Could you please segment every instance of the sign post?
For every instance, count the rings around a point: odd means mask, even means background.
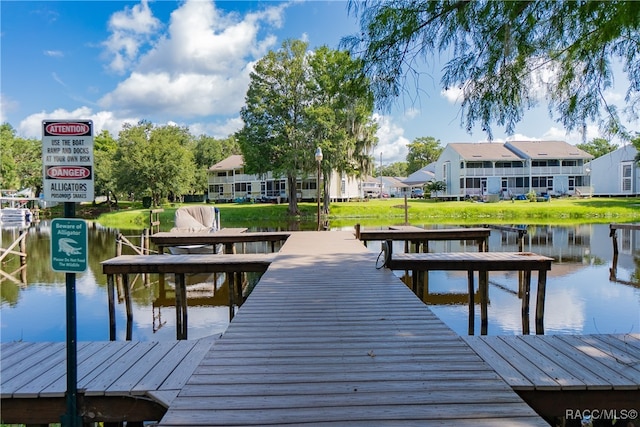
[[[87,269],[88,259],[87,227],[84,221],[75,219],[75,203],[94,200],[93,151],[93,125],[91,120],[44,120],[43,125],[42,150],[44,200],[49,201],[64,202],[64,219],[52,220],[51,265],[53,270],[65,272],[66,286],[66,328],[67,371],[66,412],[61,418],[62,425],[66,427],[82,427],[82,417],[78,415],[77,382],[77,328],[76,305],[76,272],[82,272]]]

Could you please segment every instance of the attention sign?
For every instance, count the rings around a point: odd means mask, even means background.
[[[45,120],[43,124],[42,151],[44,199],[48,201],[67,202],[73,202],[94,201],[93,148],[93,131],[92,120]]]

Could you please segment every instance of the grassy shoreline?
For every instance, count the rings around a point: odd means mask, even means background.
[[[549,202],[503,201],[494,203],[448,202],[429,200],[411,199],[407,201],[408,223],[416,225],[442,224],[461,225],[484,224],[543,224],[566,225],[580,223],[640,222],[640,198],[593,198],[589,199],[561,198]],[[317,205],[313,203],[299,203],[300,216],[293,218],[287,216],[287,204],[239,204],[215,204],[221,210],[221,222],[226,227],[241,226],[280,227],[288,222],[315,222]],[[392,198],[362,202],[331,203],[330,213],[327,217],[332,227],[351,226],[357,223],[373,226],[405,223],[405,200]],[[105,227],[136,230],[148,227],[149,209],[145,209],[139,204],[122,204],[121,209],[105,212],[81,206],[78,210],[78,215],[93,220]],[[160,207],[165,210],[160,215],[163,231],[172,226],[174,211],[183,204],[170,204]]]

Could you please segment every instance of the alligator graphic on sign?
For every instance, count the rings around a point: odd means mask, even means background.
[[[74,255],[81,255],[81,248],[75,247],[72,245],[78,245],[78,242],[76,240],[68,238],[61,238],[58,242],[59,246],[58,250],[65,253],[67,256]]]

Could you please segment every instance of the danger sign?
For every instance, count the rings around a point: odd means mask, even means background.
[[[43,124],[42,151],[44,199],[48,201],[69,202],[93,201],[94,197],[93,152],[93,126],[91,120],[45,120]]]

